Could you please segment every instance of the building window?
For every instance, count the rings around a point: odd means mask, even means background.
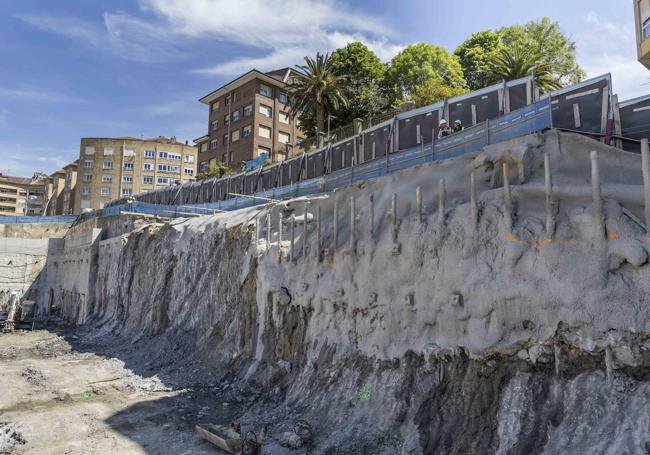
[[[155,157],[155,151],[153,150],[145,150],[144,154],[144,158],[147,159],[154,159]]]
[[[246,126],[242,129],[242,135],[243,137],[247,137],[251,136],[252,130],[252,126],[250,125]]]
[[[143,183],[146,184],[153,184],[153,177],[151,176],[144,176],[143,179]]]
[[[95,153],[95,147],[91,146],[86,146],[85,149],[85,154],[88,155],[94,155]]]
[[[113,148],[104,148],[104,156],[113,156],[115,153],[115,149]]]
[[[92,174],[84,174],[82,180],[85,182],[91,182],[93,177]]]
[[[128,175],[124,175],[122,178],[122,183],[132,183],[133,181],[133,176]]]
[[[253,114],[252,113],[253,108],[251,103],[243,108],[243,116],[245,117],[249,117]]]
[[[146,171],[153,171],[154,167],[153,163],[144,163],[143,166],[143,170]]]
[[[223,154],[222,157],[222,163],[226,163],[227,161],[227,154]]]
[[[232,112],[231,116],[232,120],[232,122],[234,122],[238,121],[240,117],[240,113],[239,110],[235,110],[237,111]]]
[[[180,173],[180,166],[163,164],[159,164],[158,166],[158,170],[159,172],[168,173]]]
[[[123,188],[121,191],[122,197],[128,197],[132,195],[132,189],[130,188]]]
[[[184,155],[184,162],[187,163],[194,163],[195,161],[195,157],[192,155]]]
[[[204,172],[205,172],[207,168],[207,163],[205,162],[201,162],[199,166],[199,172],[203,173]]]
[[[210,150],[214,150],[217,149],[218,144],[218,140],[216,139],[212,140],[211,139],[210,146]]]
[[[124,162],[123,164],[124,170],[133,170],[134,168],[134,163],[132,162]]]
[[[226,135],[223,135],[223,144],[226,145],[230,142],[228,142],[229,139],[228,134],[224,134]]]
[[[123,152],[123,156],[126,157],[133,157],[136,155],[135,150],[131,149],[124,149]]]
[[[157,179],[157,183],[163,185],[169,185],[170,183],[170,179],[168,178],[164,178],[160,177]]]
[[[189,176],[193,176],[194,174],[194,170],[190,168],[184,168],[184,174]]]
[[[211,130],[214,131],[218,129],[218,120],[215,120],[211,122]]]
[[[236,130],[231,133],[231,138],[232,142],[234,142],[238,141],[240,136],[240,131],[238,130]]]
[[[224,104],[225,106],[229,106],[230,104],[230,95],[229,95],[224,98]]]
[[[272,108],[268,106],[264,105],[260,105],[259,108],[259,113],[268,118],[271,118],[272,116]]]
[[[86,196],[91,194],[91,188],[89,187],[83,187],[82,190],[82,195]]]
[[[109,188],[101,188],[100,191],[100,195],[104,197],[109,196],[110,196],[111,192],[111,189]]]
[[[270,156],[270,149],[265,147],[258,147],[257,152],[259,157],[260,156],[264,154],[268,157]]]
[[[282,132],[279,132],[278,137],[278,142],[283,143],[281,144],[286,144],[290,142],[290,135],[286,133]]]
[[[224,126],[230,125],[229,124],[229,116],[230,118],[229,114],[226,114],[224,117]]]
[[[288,102],[288,97],[286,93],[280,93],[278,96],[279,103],[280,102],[284,104],[287,104]]]
[[[229,157],[230,162],[232,163],[234,160],[234,152],[230,152]]]
[[[649,18],[645,20],[642,25],[642,36],[644,40],[650,36],[650,18]]]
[[[264,126],[260,125],[258,129],[258,135],[263,138],[267,138],[270,139],[271,137],[271,128]]]
[[[94,162],[90,160],[86,160],[85,162],[84,160],[84,169],[93,169],[94,165]]]
[[[272,92],[270,87],[266,85],[262,84],[260,84],[259,93],[260,94],[267,97],[271,97],[272,96]]]
[[[219,101],[215,101],[217,102],[212,103],[211,107],[211,111],[216,111],[219,107]]]
[[[102,175],[102,183],[112,183],[112,175]]]
[[[286,112],[280,112],[279,115],[279,122],[287,124],[291,123],[290,122],[290,117],[288,113]]]
[[[104,161],[103,164],[103,169],[113,169],[113,161]]]

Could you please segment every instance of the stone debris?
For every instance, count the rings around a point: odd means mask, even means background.
[[[19,445],[23,445],[27,442],[23,437],[10,423],[4,422],[0,422],[0,454],[5,455],[9,455],[13,452],[15,447]]]

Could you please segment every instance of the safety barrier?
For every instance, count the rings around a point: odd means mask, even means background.
[[[77,219],[77,215],[61,215],[57,216],[0,216],[0,224],[33,224],[56,223],[72,223]]]

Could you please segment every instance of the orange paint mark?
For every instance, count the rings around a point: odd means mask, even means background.
[[[505,237],[506,242],[507,241],[526,245],[531,248],[538,249],[542,247],[550,244],[554,244],[565,245],[575,243],[571,240],[563,240],[548,238],[539,241],[529,242],[515,238],[511,233]]]
[[[608,233],[607,237],[610,239],[620,239],[621,237],[621,235],[617,233]]]

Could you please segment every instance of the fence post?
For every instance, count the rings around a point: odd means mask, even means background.
[[[266,249],[267,253],[270,249],[271,239],[271,214],[270,210],[267,216],[267,236]]]
[[[283,222],[282,213],[283,212],[279,211],[278,222],[278,262],[281,263],[282,261],[282,256],[283,252],[282,250],[283,228]]]
[[[505,216],[506,228],[509,233],[511,233],[512,225],[512,204],[510,191],[509,178],[509,165],[507,161],[502,162],[503,186],[504,184],[503,192],[504,202]]]
[[[417,212],[419,223],[423,223],[423,215],[422,202],[421,187],[417,185],[416,190],[416,202]]]
[[[369,196],[369,225],[370,239],[372,240],[374,237],[374,195],[371,193]]]
[[[489,118],[487,118],[485,124],[486,122],[486,145],[490,145],[490,123]]]
[[[290,229],[290,262],[293,262],[294,258],[294,254],[295,232],[295,215],[292,214],[291,218]]]
[[[307,240],[308,224],[307,226],[308,219],[307,221],[308,213],[308,203],[307,201],[304,205],[303,214],[303,228],[302,249],[302,253],[303,261],[306,257],[307,249]]]
[[[550,163],[550,155],[547,151],[544,156],[545,181],[546,209],[546,233],[549,238],[553,238],[555,226],[553,202],[552,183],[552,177]]]
[[[647,241],[650,240],[650,149],[648,139],[646,138],[641,140],[642,168],[644,187],[645,215]]]
[[[444,226],[445,212],[445,206],[446,190],[445,179],[441,178],[439,182],[439,190],[438,213],[438,222],[440,226]]]
[[[355,241],[356,243],[355,235],[355,231],[356,219],[355,221],[356,213],[355,200],[354,196],[350,196],[350,247],[351,251],[355,252]]]
[[[432,162],[435,161],[435,146],[436,136],[435,131],[436,133],[436,127],[432,128],[432,135],[431,148],[432,146],[431,155],[431,160]]]
[[[334,230],[333,235],[333,249],[332,253],[335,253],[338,243],[338,200],[334,200],[333,226]]]
[[[476,232],[478,223],[478,213],[477,198],[475,180],[475,175],[473,170],[470,175],[470,216],[471,232],[474,233]]]
[[[398,229],[397,206],[397,194],[393,192],[391,202],[391,213],[393,232],[393,241],[396,242],[398,237]]]
[[[321,209],[320,204],[317,208],[316,219],[317,228],[317,233],[316,240],[317,246],[316,251],[317,257],[320,261],[320,257],[322,248],[321,227]]]
[[[590,155],[591,163],[592,196],[593,200],[593,221],[596,225],[596,234],[597,238],[603,238],[604,236],[602,193],[600,176],[599,171],[598,155],[597,151],[591,151]]]

